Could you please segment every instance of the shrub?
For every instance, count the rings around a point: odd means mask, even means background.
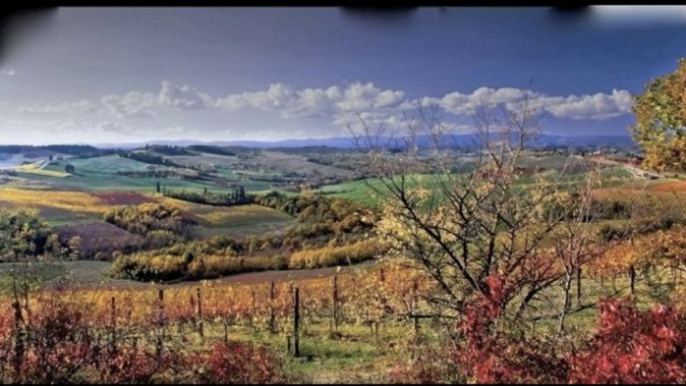
[[[305,250],[294,253],[290,258],[288,266],[292,269],[313,268],[317,268],[341,265],[353,264],[372,259],[376,256],[388,250],[387,246],[376,239],[372,239],[338,247],[327,246],[323,248],[311,250]]]

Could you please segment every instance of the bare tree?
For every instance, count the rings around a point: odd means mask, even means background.
[[[565,326],[565,320],[571,309],[571,298],[572,284],[576,274],[577,290],[577,305],[581,308],[581,277],[583,266],[589,262],[598,255],[599,251],[596,247],[597,238],[588,224],[593,221],[598,214],[594,209],[592,192],[598,183],[598,169],[592,169],[586,175],[586,181],[579,190],[573,189],[566,194],[559,207],[563,211],[562,215],[564,219],[554,231],[551,238],[554,248],[554,255],[558,260],[563,271],[562,280],[562,304],[559,317],[558,332],[563,333]]]
[[[406,255],[416,262],[435,280],[439,290],[427,300],[450,311],[461,311],[468,297],[478,293],[494,299],[502,309],[513,307],[515,317],[520,317],[529,304],[546,288],[560,279],[561,271],[543,243],[559,223],[560,219],[542,215],[542,209],[551,195],[559,189],[559,184],[539,176],[539,182],[525,187],[520,182],[523,172],[521,165],[527,146],[539,133],[540,116],[526,98],[520,105],[499,109],[485,100],[475,111],[475,132],[473,142],[480,150],[455,156],[454,147],[444,135],[448,127],[438,116],[436,107],[417,107],[415,116],[404,116],[408,135],[402,138],[403,152],[391,156],[386,149],[391,139],[381,140],[383,128],[374,131],[362,120],[362,134],[353,133],[359,148],[367,151],[369,165],[375,165],[374,174],[380,184],[369,184],[370,188],[386,199],[380,231]],[[416,175],[421,163],[429,163],[434,167],[430,175]],[[499,293],[493,293],[493,280],[500,281]],[[470,165],[468,172],[455,172],[466,164]]]

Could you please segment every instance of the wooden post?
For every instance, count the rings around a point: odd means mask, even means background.
[[[112,296],[111,299],[111,351],[112,353],[116,352],[117,347],[116,344],[116,301],[114,296]]]
[[[197,297],[197,303],[198,329],[200,337],[204,340],[204,325],[202,311],[202,305],[201,290],[199,287],[196,291]]]
[[[631,291],[631,295],[634,296],[635,294],[635,283],[636,273],[634,265],[631,265],[629,269],[630,283]]]
[[[14,320],[15,338],[13,354],[13,364],[15,373],[15,377],[18,377],[21,371],[21,367],[23,362],[25,349],[24,344],[24,336],[21,325],[23,322],[21,311],[21,307],[19,301],[15,295],[15,299],[12,303],[12,307],[14,312]]]
[[[251,315],[250,322],[251,326],[254,327],[254,320],[256,312],[256,294],[255,290],[252,290],[251,292],[252,298],[252,302],[251,306],[252,308],[252,312],[249,314]]]
[[[296,286],[294,294],[294,330],[293,334],[294,338],[294,342],[293,346],[294,346],[293,352],[295,357],[300,357],[299,342],[299,338],[300,316],[300,291]]]
[[[273,281],[271,282],[270,293],[270,329],[272,333],[276,333],[276,316],[275,303],[276,299],[275,282]]]
[[[158,361],[161,359],[163,348],[164,323],[164,290],[160,288],[158,291],[158,324],[159,330],[157,338],[156,347],[156,354]]]
[[[339,316],[339,297],[338,280],[338,276],[334,274],[333,281],[333,291],[332,295],[333,307],[333,326],[336,333],[338,332]]]

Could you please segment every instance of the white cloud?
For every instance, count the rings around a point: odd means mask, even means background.
[[[331,116],[341,112],[375,110],[397,107],[404,100],[404,92],[392,90],[382,90],[369,83],[364,84],[356,82],[343,89],[337,86],[333,86],[326,88],[309,88],[297,91],[281,83],[271,84],[267,90],[228,95],[217,100],[215,105],[220,108],[232,111],[247,107],[276,112],[285,117],[300,117]]]
[[[157,97],[157,101],[160,105],[187,110],[201,109],[213,105],[214,103],[213,99],[208,94],[202,93],[187,85],[180,86],[166,80],[162,82],[161,89]]]
[[[559,97],[546,98],[545,109],[551,114],[559,118],[566,118],[578,120],[588,119],[599,120],[610,119],[631,111],[633,102],[631,94],[625,90],[613,90],[612,94],[605,94],[599,93],[592,95],[583,95],[581,96],[571,95],[565,98]]]
[[[107,112],[111,115],[117,118],[144,117],[152,117],[156,116],[155,108],[157,105],[157,95],[150,93],[144,93],[133,91],[121,96],[112,94],[102,97],[101,102]]]
[[[66,114],[87,113],[97,111],[97,104],[85,99],[75,102],[66,102],[54,105],[36,105],[20,107],[18,111],[24,114]]]
[[[13,69],[8,69],[0,71],[1,74],[2,72],[2,75],[9,76],[15,76],[20,74],[15,70]]]
[[[469,94],[464,94],[457,92],[447,94],[441,98],[426,97],[413,101],[407,101],[402,104],[402,108],[410,109],[417,103],[422,106],[437,105],[446,111],[455,115],[472,115],[479,106],[503,106],[510,109],[526,101],[530,107],[547,112],[556,117],[579,120],[602,120],[616,117],[630,112],[633,101],[629,92],[624,90],[613,90],[612,94],[599,93],[592,95],[549,96],[529,90],[510,88],[503,88],[495,89],[482,87]]]

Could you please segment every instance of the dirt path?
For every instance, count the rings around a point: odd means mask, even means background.
[[[253,272],[231,275],[217,280],[223,283],[249,283],[253,284],[274,281],[283,281],[309,279],[332,276],[337,272],[338,268],[334,267],[328,267],[326,268],[293,270],[273,271]],[[340,267],[340,273],[348,272],[354,269],[366,268],[374,265],[374,262],[368,262],[351,266],[346,266]],[[180,283],[183,284],[190,284],[188,283]]]

